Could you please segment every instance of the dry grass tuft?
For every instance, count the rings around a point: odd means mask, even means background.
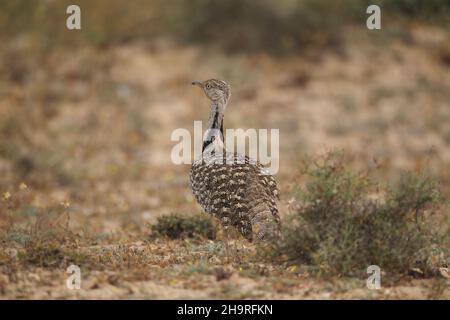
[[[152,225],[152,235],[159,237],[167,237],[171,239],[198,238],[198,237],[212,240],[216,238],[216,232],[215,227],[210,217],[203,215],[185,216],[178,214],[169,215],[158,217],[156,224]]]

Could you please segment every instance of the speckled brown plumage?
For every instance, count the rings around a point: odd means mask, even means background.
[[[213,139],[220,139],[220,136],[211,136],[205,139],[202,157],[193,163],[190,173],[190,183],[195,198],[205,211],[219,219],[223,226],[233,226],[246,238],[251,241],[255,236],[259,239],[265,239],[271,233],[276,232],[280,221],[276,201],[278,197],[278,190],[275,180],[259,162],[244,156],[228,152],[222,147],[224,143],[218,143]],[[213,106],[211,111],[209,127],[212,128],[216,127],[223,132],[221,119],[225,107],[213,107],[217,101],[213,101]],[[206,89],[215,89],[214,84],[226,85],[227,90],[224,94],[223,105],[227,104],[230,93],[229,87],[225,82],[218,80],[202,82],[206,95],[210,97]],[[217,122],[217,113],[219,113],[219,121]]]

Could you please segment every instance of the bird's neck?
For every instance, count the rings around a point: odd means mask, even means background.
[[[214,142],[223,145],[224,138],[223,129],[223,121],[224,113],[226,106],[227,102],[223,98],[218,100],[212,101],[211,105],[211,109],[208,120],[208,125],[207,130],[204,137],[202,151],[203,151]]]

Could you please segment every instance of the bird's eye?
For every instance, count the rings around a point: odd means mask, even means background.
[[[206,84],[205,88],[206,87],[208,89],[212,88],[211,87],[211,85],[210,84]]]

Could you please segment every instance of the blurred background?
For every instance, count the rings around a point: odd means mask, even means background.
[[[285,211],[300,160],[333,149],[342,149],[350,155],[349,164],[357,170],[376,168],[379,180],[394,179],[400,169],[426,169],[439,180],[448,193],[450,177],[450,4],[448,0],[332,1],[321,0],[241,1],[237,0],[147,1],[92,0],[76,1],[81,9],[81,30],[69,31],[66,27],[66,8],[75,1],[35,0],[0,1],[0,192],[14,194],[23,182],[33,194],[31,201],[37,207],[68,200],[71,208],[71,224],[88,229],[99,236],[112,230],[128,235],[138,234],[157,216],[174,212],[193,213],[200,211],[188,187],[188,166],[174,166],[170,160],[171,147],[170,134],[176,128],[193,129],[193,120],[206,120],[209,109],[208,101],[189,83],[195,79],[220,78],[232,85],[232,99],[225,118],[225,128],[280,128],[280,169],[277,178],[281,191],[281,211]],[[381,30],[368,30],[366,9],[369,4],[379,4],[382,11]],[[29,216],[31,211],[23,210],[23,217]]]

